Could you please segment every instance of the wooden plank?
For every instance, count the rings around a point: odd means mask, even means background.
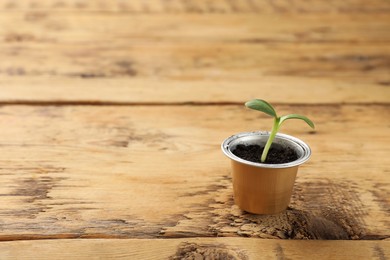
[[[48,12],[33,14],[22,12],[3,13],[0,19],[1,26],[0,33],[7,44],[21,42],[28,43],[32,48],[38,43],[66,45],[71,48],[73,44],[81,43],[85,45],[97,47],[103,44],[114,52],[118,46],[125,47],[130,51],[133,46],[147,41],[151,44],[160,44],[166,42],[186,43],[191,45],[203,43],[227,42],[252,43],[297,43],[352,43],[357,44],[368,43],[386,43],[390,41],[390,36],[384,33],[388,30],[389,13],[375,15],[376,19],[372,19],[372,14],[329,14],[320,16],[316,14],[264,14],[260,15],[252,14],[234,14],[230,15],[212,14],[206,15],[188,14],[168,15],[164,14],[156,15],[113,15],[102,13],[52,13]],[[102,54],[94,52],[97,56]],[[89,53],[79,53],[79,55]]]
[[[369,12],[374,13],[390,11],[390,5],[388,1],[384,0],[371,0],[369,6],[364,0],[347,0],[343,1],[331,0],[328,1],[314,0],[309,1],[299,0],[290,1],[286,0],[270,1],[254,0],[215,0],[211,1],[205,0],[134,0],[130,1],[120,0],[111,1],[93,0],[60,0],[56,1],[48,0],[12,0],[0,2],[0,11],[18,11],[22,10],[27,11],[44,11],[48,10],[53,11],[96,11],[115,12],[138,13],[254,13],[292,13],[290,12],[301,13],[314,12],[318,13],[341,12],[346,13]]]
[[[92,237],[101,238],[146,238],[169,237],[242,236],[266,238],[325,239],[382,239],[390,237],[389,208],[390,188],[388,155],[389,151],[389,123],[379,118],[389,114],[389,105],[335,106],[306,105],[302,106],[277,106],[280,113],[294,112],[305,114],[315,121],[318,131],[314,134],[300,122],[291,121],[281,130],[305,140],[313,149],[312,159],[300,169],[290,208],[282,214],[271,216],[258,216],[241,212],[233,203],[229,164],[219,147],[222,140],[233,133],[254,130],[271,125],[271,119],[241,106],[1,106],[0,111],[0,123],[5,126],[0,129],[0,240]]]
[[[375,20],[368,14],[348,15],[333,14],[320,17],[311,14],[287,15],[159,15],[115,16],[106,14],[64,13],[54,14],[49,12],[37,15],[10,12],[0,16],[0,23],[13,26],[0,26],[0,36],[3,40],[0,50],[0,102],[113,102],[132,103],[235,102],[242,102],[261,91],[267,93],[270,101],[286,100],[290,103],[386,103],[390,95],[388,86],[390,81],[389,34],[383,33],[389,30],[387,14],[377,14]],[[313,93],[308,101],[307,92]]]
[[[233,81],[221,80],[198,80],[192,81],[145,79],[109,78],[99,78],[89,79],[62,77],[53,78],[46,76],[42,77],[5,78],[0,79],[0,104],[129,104],[188,104],[192,103],[209,104],[223,103],[228,104],[234,103],[241,104],[250,99],[262,96],[272,103],[289,104],[387,104],[390,96],[390,90],[388,86],[374,83],[368,83],[363,80],[359,82],[355,79],[351,80],[338,80],[331,78],[318,79],[298,77],[276,77],[268,76],[258,81],[252,80]]]
[[[39,257],[39,259],[120,259],[195,259],[235,259],[239,260],[262,259],[306,259],[315,257],[315,259],[337,259],[341,260],[348,259],[376,259],[381,260],[390,258],[390,241],[321,241],[265,240],[242,238],[197,238],[193,239],[177,239],[161,240],[139,239],[128,239],[116,240],[112,239],[86,240],[79,239],[63,240],[25,241],[4,242],[0,243],[0,259],[31,259],[31,257]]]

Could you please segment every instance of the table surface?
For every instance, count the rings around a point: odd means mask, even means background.
[[[178,259],[207,257],[241,259],[297,259],[315,255],[319,259],[388,259],[390,255],[390,165],[388,160],[390,139],[389,127],[390,97],[390,1],[372,0],[369,5],[360,0],[332,1],[191,0],[108,1],[94,0],[24,1],[16,0],[0,2],[0,221],[0,258],[82,258]],[[301,138],[310,145],[313,153],[310,161],[300,168],[289,208],[279,215],[255,215],[244,212],[234,205],[229,163],[220,150],[221,140],[239,131],[269,130],[273,119],[245,108],[242,103],[253,98],[263,98],[274,104],[279,113],[304,113],[316,123],[315,133],[301,122],[288,121],[280,131]]]

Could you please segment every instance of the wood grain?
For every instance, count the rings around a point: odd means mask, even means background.
[[[165,240],[131,239],[116,240],[108,239],[98,239],[82,240],[78,239],[66,240],[24,241],[4,242],[0,243],[0,258],[11,259],[30,259],[36,257],[40,259],[134,259],[172,259],[235,259],[240,260],[263,259],[305,259],[305,257],[314,257],[321,260],[330,259],[348,260],[353,259],[375,259],[382,260],[390,258],[389,241],[317,241],[265,240],[242,238],[196,238],[194,239],[175,239]]]
[[[384,0],[370,0],[369,6],[365,1],[359,0],[347,0],[343,1],[331,0],[327,1],[315,0],[306,1],[302,0],[296,0],[292,1],[284,0],[273,1],[251,0],[238,1],[224,0],[215,0],[211,1],[205,0],[131,0],[133,1],[117,0],[106,1],[100,0],[59,0],[55,1],[49,0],[42,0],[38,1],[32,0],[11,0],[0,3],[0,10],[5,11],[24,11],[28,10],[39,11],[78,11],[111,12],[142,13],[200,13],[204,14],[213,13],[292,13],[305,13],[309,12],[318,13],[332,13],[336,12],[351,13],[357,13],[361,12],[368,13],[375,13],[386,12],[390,10],[390,5],[388,1]]]
[[[240,0],[110,0],[8,0],[0,2],[0,159],[0,259],[102,259],[120,258],[129,259],[309,259],[388,259],[390,234],[389,124],[390,78],[390,2],[385,0],[328,0]],[[241,211],[233,202],[229,160],[223,156],[219,146],[223,139],[237,132],[266,129],[271,125],[270,118],[244,108],[242,102],[259,96],[275,104],[280,113],[302,113],[314,119],[317,131],[313,132],[298,122],[288,122],[281,131],[301,138],[312,147],[312,159],[300,169],[289,208],[281,214],[260,216]]]
[[[162,238],[224,236],[307,239],[389,239],[389,164],[386,159],[389,152],[389,122],[378,120],[378,115],[389,115],[389,105],[356,106],[352,105],[334,106],[309,105],[301,106],[277,106],[280,113],[295,112],[305,114],[317,123],[317,132],[312,133],[299,122],[289,122],[282,131],[304,139],[313,149],[312,159],[300,169],[290,208],[283,214],[272,216],[257,216],[243,212],[233,205],[229,163],[220,150],[221,141],[233,133],[266,128],[271,125],[270,118],[240,106],[182,106],[3,106],[0,110],[0,124],[8,126],[0,128],[0,209],[1,223],[0,240],[38,239],[43,238]]]
[[[258,81],[244,80],[240,81],[234,80],[205,80],[183,81],[164,79],[153,79],[103,78],[87,79],[63,77],[30,77],[10,78],[3,77],[0,81],[0,104],[61,105],[80,105],[84,104],[107,105],[151,105],[222,104],[242,104],[249,99],[262,97],[274,104],[321,104],[325,105],[354,104],[368,105],[373,104],[387,104],[390,96],[390,90],[389,86],[355,80],[336,80],[332,78],[312,79],[301,77],[264,77]]]
[[[91,13],[11,12],[0,15],[0,33],[0,102],[7,103],[81,102],[90,103],[166,103],[211,102],[240,103],[266,92],[267,100],[276,102],[321,104],[338,103],[387,103],[390,95],[388,86],[390,81],[389,35],[388,14],[376,14],[373,20],[371,14],[328,14],[320,17],[316,14],[245,15],[235,14],[228,15],[214,14],[206,15],[189,14],[168,15],[164,14],[146,15],[111,15],[104,13]],[[309,100],[307,93],[312,93]]]

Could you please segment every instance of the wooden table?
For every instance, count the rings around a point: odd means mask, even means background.
[[[12,0],[0,2],[0,238],[0,259],[46,258],[50,259],[99,258],[160,259],[213,259],[390,259],[390,166],[389,162],[390,66],[390,1],[371,0],[369,5],[359,0],[337,1],[190,0],[134,0],[130,1],[76,0]],[[221,140],[237,132],[269,129],[273,122],[269,117],[244,108],[243,103],[251,98],[263,98],[274,104],[281,113],[303,113],[315,121],[317,129],[314,133],[301,122],[288,121],[282,131],[307,141],[313,151],[312,159],[300,169],[290,207],[280,215],[262,216],[245,213],[234,205],[229,163],[220,150]]]

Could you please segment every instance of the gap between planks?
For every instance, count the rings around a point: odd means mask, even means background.
[[[228,101],[207,102],[197,101],[173,102],[135,102],[93,101],[34,101],[16,100],[14,101],[0,101],[0,107],[3,106],[149,106],[153,107],[162,106],[231,106],[242,105],[246,102]],[[386,102],[370,102],[366,103],[352,102],[339,102],[319,104],[305,103],[272,102],[273,105],[278,106],[306,106],[331,107],[343,105],[350,106],[388,106],[390,103]]]

